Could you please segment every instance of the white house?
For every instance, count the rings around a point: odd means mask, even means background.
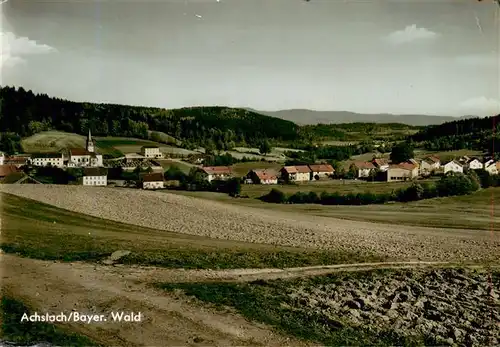
[[[213,166],[211,167],[203,167],[201,168],[201,172],[205,175],[205,179],[209,182],[213,181],[214,180],[219,180],[224,181],[232,177],[232,171],[230,167],[226,166]]]
[[[0,165],[4,165],[5,158],[5,154],[2,152],[0,152]]]
[[[306,165],[299,165],[295,166],[286,166],[284,167],[280,170],[281,176],[284,180],[294,182],[299,182],[310,181],[311,177],[311,169]]]
[[[95,145],[91,135],[90,128],[86,142],[86,148],[75,148],[69,149],[69,157],[67,167],[103,167],[103,157],[95,152]]]
[[[107,169],[103,168],[99,168],[94,167],[90,168],[84,168],[82,182],[84,186],[107,186]]]
[[[424,159],[419,162],[419,172],[422,174],[426,173],[430,173],[439,169],[440,169],[441,165],[440,159],[436,157],[432,156],[431,156]]]
[[[389,168],[389,163],[387,159],[380,158],[376,158],[372,160],[372,164],[381,171],[384,172],[388,170]]]
[[[444,172],[445,174],[449,172],[463,173],[463,167],[461,164],[454,160],[452,160],[444,165]]]
[[[160,148],[156,146],[142,146],[141,149],[141,153],[144,157],[149,158],[162,158],[163,156],[161,152],[160,153]]]
[[[471,160],[467,163],[467,167],[470,171],[471,170],[483,169],[483,163],[479,160],[476,158],[475,158]]]
[[[486,164],[485,162],[484,169],[491,175],[495,175],[499,173],[500,166],[500,162],[494,162],[493,160],[489,160]]]
[[[64,161],[63,154],[61,153],[36,153],[31,156],[30,161],[32,165],[37,166],[46,166],[50,165],[54,167],[63,167],[64,165]]]
[[[164,184],[164,178],[163,173],[147,173],[149,174],[145,174],[141,175],[142,187],[144,189],[163,189],[165,185]]]
[[[358,178],[365,178],[369,177],[371,172],[376,169],[375,165],[372,164],[374,163],[368,162],[356,162],[350,165],[356,168]]]

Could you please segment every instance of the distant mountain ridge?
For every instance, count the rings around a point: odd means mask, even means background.
[[[318,111],[303,109],[295,109],[275,111],[266,111],[247,109],[254,112],[269,116],[291,121],[300,125],[324,123],[325,124],[334,124],[360,122],[363,123],[400,123],[413,126],[420,126],[437,125],[462,119],[473,118],[476,116],[451,117],[445,116],[417,115],[370,114],[366,114],[344,111]]]

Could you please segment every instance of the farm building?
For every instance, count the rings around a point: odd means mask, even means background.
[[[140,180],[142,184],[142,188],[145,189],[163,189],[165,186],[164,181],[164,177],[162,173],[148,173],[144,174],[140,174]]]
[[[92,167],[90,168],[84,168],[83,172],[82,183],[85,186],[107,186],[107,169],[103,168],[100,168]]]
[[[255,184],[277,184],[278,182],[278,174],[274,170],[264,169],[256,169],[249,171],[249,172],[246,176],[246,178],[250,181]]]
[[[386,159],[380,158],[376,158],[372,160],[372,164],[381,171],[384,172],[389,168],[389,161]]]
[[[32,155],[30,159],[30,163],[35,166],[46,166],[50,165],[56,167],[64,167],[64,161],[63,154],[61,153],[37,153]]]
[[[232,177],[232,171],[230,167],[226,166],[215,166],[211,167],[204,167],[200,168],[201,172],[205,175],[205,179],[209,182],[213,181],[214,180],[226,180]]]
[[[390,165],[386,173],[386,178],[387,182],[398,181],[403,181],[416,178],[418,177],[418,168],[415,164],[411,163],[399,163],[401,164]]]
[[[454,160],[452,160],[444,165],[444,172],[445,174],[449,172],[463,173],[463,165],[458,162]]]
[[[334,174],[335,170],[334,169],[331,165],[327,164],[312,164],[308,166],[311,171],[310,174],[310,180],[317,180],[330,177]]]
[[[357,178],[365,178],[369,177],[372,171],[376,169],[376,167],[370,162],[355,162],[351,165],[355,167],[357,174]]]
[[[299,165],[295,166],[286,166],[284,167],[280,170],[281,176],[285,181],[294,182],[299,182],[310,181],[311,171],[311,169],[306,165]]]
[[[147,158],[162,158],[163,156],[161,152],[160,153],[160,148],[156,146],[142,146],[141,149],[141,155],[142,155]]]

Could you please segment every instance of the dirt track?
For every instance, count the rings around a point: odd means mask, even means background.
[[[95,323],[91,324],[73,323],[71,327],[107,345],[138,346],[234,345],[299,346],[305,343],[277,335],[265,326],[249,322],[240,316],[233,313],[222,313],[202,307],[185,299],[151,288],[147,283],[168,281],[175,282],[225,280],[252,280],[323,274],[341,271],[354,271],[362,269],[387,268],[401,268],[444,265],[435,263],[427,264],[394,263],[384,264],[352,264],[327,267],[315,267],[278,270],[270,269],[254,269],[206,271],[116,266],[108,266],[85,263],[62,263],[36,260],[1,254],[2,288],[34,306],[38,311],[55,313],[76,311],[82,313],[104,314],[113,311],[129,311],[142,312],[145,318],[142,323]]]
[[[300,346],[305,344],[277,335],[265,327],[247,322],[244,318],[231,314],[225,314],[201,308],[149,287],[138,278],[126,276],[127,269],[123,267],[121,275],[118,271],[108,271],[109,267],[78,263],[72,264],[40,261],[1,254],[0,266],[3,270],[2,279],[2,287],[8,293],[15,293],[15,297],[31,305],[40,313],[56,313],[64,312],[68,314],[72,311],[89,314],[106,314],[112,311],[142,312],[144,318],[141,323],[118,323],[110,322],[86,324],[78,323],[71,324],[71,328],[109,346],[178,346],[197,345],[238,346],[249,345],[282,346],[289,345]]]
[[[36,200],[69,210],[111,220],[163,230],[222,239],[278,245],[343,250],[353,252],[370,252],[399,260],[454,261],[474,261],[497,260],[500,249],[500,235],[496,234],[492,238],[489,232],[469,230],[426,228],[350,221],[238,206],[171,194],[164,192],[156,192],[128,189],[73,186],[27,185],[0,185],[0,191],[6,192]]]

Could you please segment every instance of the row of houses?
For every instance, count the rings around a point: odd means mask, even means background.
[[[280,178],[287,181],[300,182],[323,179],[324,178],[331,177],[335,171],[331,165],[327,164],[319,164],[315,165],[307,165],[285,166],[278,171],[271,169],[254,169],[249,171],[244,178],[245,183],[264,184],[277,184]],[[232,169],[227,166],[213,166],[211,167],[200,167],[199,171],[208,182],[216,180],[226,180],[234,176]]]
[[[433,173],[440,172],[446,174],[450,172],[463,173],[469,170],[474,170],[483,169],[492,174],[497,174],[500,170],[500,163],[491,159],[484,162],[477,158],[472,158],[465,156],[458,159],[450,160],[443,164],[440,159],[434,156],[430,156],[421,160],[411,159],[407,162],[396,164],[392,164],[386,159],[374,159],[370,162],[354,162],[350,164],[356,169],[357,178],[368,178],[375,172],[380,172],[385,181],[398,181],[414,179],[420,176],[427,176]]]

